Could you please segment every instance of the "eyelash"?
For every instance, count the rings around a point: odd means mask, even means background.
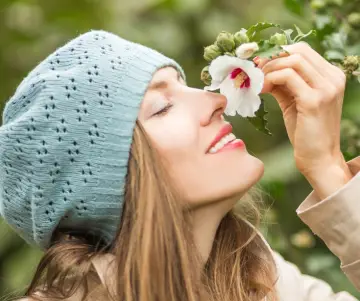
[[[165,107],[153,115],[156,116],[161,115],[167,112],[173,105],[170,103],[168,103]]]

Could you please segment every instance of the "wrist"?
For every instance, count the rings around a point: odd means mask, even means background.
[[[344,160],[338,160],[337,162],[333,161],[327,164],[321,165],[305,174],[303,174],[313,188],[319,199],[323,200],[337,191],[341,188],[351,180],[353,176],[349,168]]]

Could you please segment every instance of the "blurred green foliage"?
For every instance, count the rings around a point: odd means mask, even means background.
[[[349,17],[350,13],[360,12],[359,0],[314,0],[310,5],[304,0],[254,0],[250,1],[224,0],[139,0],[135,1],[117,0],[0,0],[0,90],[1,110],[24,76],[42,59],[71,38],[90,29],[106,29],[123,37],[152,47],[177,60],[186,69],[188,85],[202,88],[199,73],[205,64],[202,57],[204,47],[212,43],[220,31],[236,32],[241,28],[262,21],[278,23],[289,28],[295,23],[306,32],[314,27],[321,33],[310,43],[323,55],[330,48],[339,53],[329,53],[335,57],[360,53],[360,39],[356,16]],[[346,290],[360,298],[359,294],[341,272],[339,260],[331,254],[324,244],[308,230],[295,213],[296,208],[311,190],[310,186],[296,170],[280,111],[275,101],[270,97],[265,97],[269,115],[269,126],[273,134],[272,138],[257,131],[245,120],[234,117],[228,119],[234,124],[235,134],[246,141],[249,151],[264,161],[266,170],[261,185],[266,194],[265,203],[273,205],[265,213],[262,229],[271,245],[288,260],[298,265],[302,271],[328,281],[335,291]],[[0,225],[0,297],[22,292],[32,277],[41,252],[26,245],[3,221]],[[360,85],[353,80],[347,84],[343,115],[347,120],[343,127],[346,133],[342,142],[347,159],[359,154]]]

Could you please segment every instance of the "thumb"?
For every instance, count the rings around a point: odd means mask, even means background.
[[[285,112],[287,108],[295,102],[293,98],[294,97],[291,97],[289,93],[290,93],[286,87],[276,86],[274,86],[272,90],[269,93],[274,97],[278,104],[280,108],[283,113]]]
[[[267,79],[265,76],[264,82],[263,89],[262,87],[261,93],[271,93],[274,88],[274,84],[268,80]]]

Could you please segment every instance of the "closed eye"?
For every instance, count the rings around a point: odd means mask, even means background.
[[[169,109],[174,105],[170,103],[168,103],[164,108],[154,114],[153,115],[153,116],[157,116],[162,115],[169,111]]]

